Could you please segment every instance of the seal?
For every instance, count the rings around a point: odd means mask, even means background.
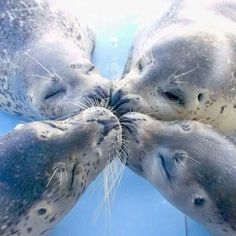
[[[92,107],[80,113],[59,121],[36,121],[31,123],[18,125],[14,130],[0,139],[0,236],[15,235],[29,235],[34,236],[47,235],[49,231],[73,206],[88,186],[112,159],[121,144],[121,129],[119,121],[111,112],[103,108],[97,107]]]
[[[29,120],[54,119],[69,114],[83,106],[88,106],[88,97],[96,95],[96,99],[104,98],[108,96],[110,91],[109,86],[110,82],[106,80],[100,75],[91,61],[91,57],[95,44],[95,38],[93,33],[88,27],[81,24],[78,19],[61,10],[55,10],[46,0],[42,1],[38,0],[21,0],[17,1],[9,0],[0,2],[0,101],[0,109],[6,112],[23,116]],[[93,95],[89,94],[92,90]]]
[[[169,122],[159,121],[146,115],[137,113],[129,113],[121,117],[121,121],[128,151],[127,164],[130,168],[153,184],[169,202],[189,216],[204,225],[213,235],[222,236],[236,235],[236,145],[217,132],[211,126],[196,121],[182,122]]]
[[[236,133],[236,123],[234,122],[236,115],[236,103],[235,103],[236,91],[236,2],[231,0],[223,1],[218,0],[198,1],[181,1],[176,1],[167,13],[159,19],[139,31],[136,36],[132,47],[124,70],[123,77],[115,86],[113,93],[113,105],[117,110],[117,114],[123,114],[130,111],[142,112],[158,119],[167,121],[184,119],[189,120],[195,120],[213,125],[216,129],[225,134],[232,134]]]

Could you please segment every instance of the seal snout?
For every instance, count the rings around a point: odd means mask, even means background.
[[[134,112],[136,111],[145,113],[146,111],[143,110],[144,107],[147,107],[143,105],[144,102],[142,98],[139,96],[135,94],[126,93],[126,91],[122,89],[117,89],[119,90],[114,91],[112,95],[111,96],[111,105],[113,108],[115,114],[119,117],[129,112]]]
[[[116,129],[114,130],[119,130],[120,126],[118,121],[116,117],[112,117],[109,119],[99,119],[98,118],[97,123],[102,125],[104,126],[104,130],[103,135],[106,136],[107,136],[107,135],[111,130]]]

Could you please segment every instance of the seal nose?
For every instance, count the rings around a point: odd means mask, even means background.
[[[119,122],[117,118],[116,117],[112,117],[109,119],[98,119],[97,122],[98,123],[102,125],[103,125],[104,129],[103,135],[106,136],[110,131],[114,129],[117,130],[120,128]]]
[[[121,89],[119,89],[112,94],[111,99],[111,105],[113,109],[115,114],[119,117],[131,111],[134,111],[138,104],[138,102],[139,98],[134,96],[125,94],[125,92]]]
[[[105,85],[100,85],[96,86],[88,92],[83,95],[85,101],[84,102],[89,104],[86,104],[90,106],[89,103],[94,102],[95,104],[102,101],[107,102],[110,98],[110,89],[109,84],[103,84]]]

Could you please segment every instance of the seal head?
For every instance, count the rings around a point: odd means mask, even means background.
[[[23,116],[29,119],[37,120],[46,118],[53,119],[60,117],[79,110],[84,106],[88,106],[87,98],[91,91],[99,90],[96,95],[97,101],[109,96],[110,88],[110,83],[101,77],[91,61],[91,57],[95,44],[94,33],[86,26],[80,24],[78,20],[64,11],[55,10],[47,1],[28,0],[15,1],[7,0],[0,3],[0,36],[1,40],[0,45],[0,108],[4,111]]]
[[[236,175],[235,164],[236,148],[234,144],[221,135],[216,132],[209,126],[195,121],[183,122],[162,122],[145,115],[136,113],[131,113],[122,117],[121,121],[124,126],[124,137],[126,137],[129,152],[128,153],[127,165],[138,174],[150,181],[164,196],[171,203],[186,214],[202,224],[214,235],[235,235],[236,231]]]
[[[236,116],[236,106],[235,102],[236,90],[236,46],[236,26],[235,22],[236,18],[236,8],[235,1],[202,1],[198,2],[186,1],[178,1],[162,18],[140,31],[136,37],[122,78],[116,86],[113,95],[114,106],[118,107],[118,113],[123,114],[130,111],[136,111],[148,114],[158,119],[167,121],[184,119],[189,120],[196,120],[212,125],[225,134],[233,134],[236,130],[236,124],[234,120]]]
[[[47,235],[49,230],[70,210],[88,186],[112,159],[121,144],[121,128],[118,120],[110,111],[98,107],[94,107],[83,111],[79,114],[60,121],[39,121],[17,126],[14,130],[0,139],[0,235]]]

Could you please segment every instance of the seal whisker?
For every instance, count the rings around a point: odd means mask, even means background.
[[[184,153],[182,156],[193,161],[198,164],[202,164],[203,163],[195,159],[188,156],[189,155],[184,155]]]
[[[84,99],[83,97],[83,100],[88,107],[93,107],[93,105],[90,99],[85,97]]]
[[[111,156],[110,159],[103,172],[103,179],[104,197],[102,201],[99,205],[97,209],[96,208],[95,218],[97,218],[99,213],[104,206],[105,206],[105,208],[106,214],[108,218],[108,222],[110,222],[111,214],[111,205],[114,200],[116,193],[115,189],[116,190],[122,178],[125,167],[120,157],[120,153],[119,152],[120,148],[114,147],[115,152],[114,156]]]
[[[174,75],[173,79],[174,78],[175,79],[181,77],[194,71],[199,68],[199,65],[197,65],[197,66],[188,71],[182,73],[178,75]]]
[[[77,102],[76,103],[70,102],[68,102],[66,103],[74,105],[80,108],[85,110],[86,109],[88,108],[85,104]]]
[[[51,80],[51,78],[46,76],[39,75],[35,74],[32,74],[32,77],[43,78],[44,79]]]
[[[15,8],[9,9],[9,12],[20,12],[25,11],[36,10],[40,7],[26,7],[28,8],[24,7],[26,8]]]
[[[62,184],[62,180],[63,170],[61,168],[60,173],[60,178],[59,185],[61,188]]]
[[[52,175],[49,179],[48,184],[47,182],[46,189],[48,187],[52,180],[54,176],[58,170],[58,166],[54,171]]]
[[[53,74],[41,63],[35,58],[27,52],[25,52],[25,56],[26,55],[39,65],[51,76],[53,77]]]
[[[183,161],[180,159],[177,160],[182,164],[184,168],[187,168]]]

